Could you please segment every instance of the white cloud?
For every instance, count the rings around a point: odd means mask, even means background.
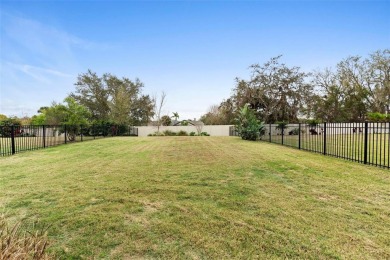
[[[35,79],[44,83],[51,83],[49,76],[64,77],[74,77],[74,75],[69,74],[61,72],[56,70],[45,68],[30,65],[26,64],[17,64],[9,62],[6,62],[6,64],[17,70],[21,71]]]

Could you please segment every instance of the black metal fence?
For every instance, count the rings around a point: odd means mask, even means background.
[[[266,124],[264,130],[264,135],[262,135],[261,140],[309,151],[372,165],[388,168],[390,168],[390,122],[376,123],[364,122],[366,123],[324,123],[312,125],[308,124],[289,124],[286,126],[274,124]],[[230,132],[233,135],[237,135],[233,128]]]
[[[79,142],[114,136],[138,136],[138,129],[132,126],[118,125],[93,125],[89,126],[77,125],[37,125],[27,125],[21,126],[17,125],[7,126],[0,126],[0,155],[3,156],[11,155],[23,151],[34,150],[64,144],[75,142]]]

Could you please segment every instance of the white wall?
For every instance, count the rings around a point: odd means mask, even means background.
[[[229,127],[233,125],[204,125],[201,131],[203,132],[207,132],[211,136],[229,136]],[[185,131],[189,134],[190,132],[194,132],[197,133],[197,130],[195,126],[190,125],[188,126],[161,126],[159,130],[161,132],[165,131],[166,130],[170,130],[174,132],[177,132],[181,130]],[[134,126],[139,129],[138,130],[138,136],[147,136],[148,134],[152,134],[158,131],[156,126]]]

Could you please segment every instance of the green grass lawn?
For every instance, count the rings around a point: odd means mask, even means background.
[[[364,134],[340,134],[334,135],[328,134],[326,138],[326,153],[329,155],[345,158],[358,161],[364,161]],[[389,145],[390,141],[390,134],[369,134],[367,142],[367,163],[375,165],[380,165],[384,167],[390,167],[390,149]],[[323,153],[324,149],[324,135],[301,135],[301,149]],[[299,148],[299,137],[296,135],[287,135],[283,136],[283,145]],[[273,135],[271,141],[274,143],[282,143],[282,135]],[[262,140],[269,141],[269,136],[263,136]]]
[[[247,142],[235,137],[154,137],[140,138],[118,137],[82,143],[77,143],[0,158],[0,213],[4,213],[11,223],[26,217],[31,221],[39,221],[36,228],[49,225],[50,252],[57,258],[180,258],[191,259],[214,258],[305,258],[390,259],[390,171],[263,142]]]

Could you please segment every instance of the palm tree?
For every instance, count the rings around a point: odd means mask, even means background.
[[[177,121],[179,117],[179,116],[178,112],[173,112],[173,114],[172,118],[175,118],[175,121]]]

